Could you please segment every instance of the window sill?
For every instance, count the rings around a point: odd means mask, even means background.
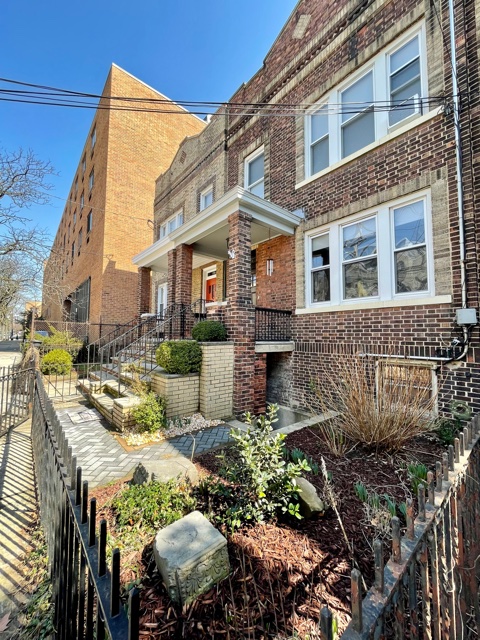
[[[441,113],[441,109],[437,108],[432,110],[425,114],[408,122],[404,125],[394,129],[385,136],[366,146],[345,158],[335,163],[323,170],[313,175],[306,178],[295,185],[295,189],[297,190],[349,163],[369,152],[385,144],[406,132],[432,119]]]
[[[439,296],[432,296],[403,299],[395,299],[389,300],[351,303],[347,303],[339,305],[327,305],[296,309],[294,314],[299,315],[322,313],[342,312],[356,310],[360,309],[364,310],[389,308],[394,307],[406,307],[432,305],[447,304],[451,303],[451,295],[443,295]]]

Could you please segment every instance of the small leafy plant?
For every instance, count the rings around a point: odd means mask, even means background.
[[[70,373],[72,366],[72,356],[66,351],[62,349],[54,349],[44,355],[41,362],[41,370],[44,375],[67,375]]]
[[[193,496],[191,486],[187,483],[174,480],[164,483],[155,481],[139,485],[130,485],[112,500],[112,507],[115,513],[118,528],[141,528],[142,532],[152,535],[162,528],[178,520],[192,511],[196,508],[196,502]]]
[[[412,463],[407,466],[407,471],[413,493],[417,495],[419,486],[422,482],[426,486],[428,469],[425,464],[419,463]]]
[[[285,449],[287,458],[286,456],[287,461],[290,460],[295,463],[305,460],[310,468],[312,473],[317,476],[319,472],[319,467],[317,463],[310,457],[305,454],[301,449],[296,447],[290,451],[287,449]]]
[[[142,396],[142,400],[140,404],[132,410],[132,415],[140,432],[146,432],[153,433],[167,426],[166,411],[166,399],[157,395],[153,392],[147,392]]]
[[[440,418],[437,422],[435,427],[435,431],[438,438],[443,444],[448,445],[453,444],[454,440],[458,433],[461,427],[461,421],[457,418],[452,420],[447,418]]]
[[[298,519],[302,518],[298,508],[298,490],[295,479],[302,474],[311,470],[305,458],[294,462],[287,462],[284,457],[284,434],[271,435],[278,407],[270,404],[265,415],[255,417],[246,413],[247,431],[231,431],[234,442],[232,455],[225,459],[221,473],[229,482],[238,487],[235,504],[226,510],[227,523],[233,530],[244,523],[268,520],[279,514],[288,514]]]

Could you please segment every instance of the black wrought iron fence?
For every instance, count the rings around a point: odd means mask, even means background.
[[[107,522],[102,520],[97,524],[95,499],[89,499],[88,483],[82,480],[82,469],[78,468],[53,407],[52,402],[47,396],[41,375],[37,374],[32,425],[32,438],[40,506],[41,519],[46,535],[52,582],[52,594],[54,610],[55,637],[61,640],[103,639],[107,636],[113,640],[137,640],[139,636],[139,593],[136,588],[130,592],[126,612],[120,597],[120,550],[113,549],[110,569],[107,568]]]
[[[256,341],[272,341],[276,342],[287,341],[291,340],[291,320],[292,312],[288,310],[283,310],[255,307],[255,337]]]
[[[34,369],[30,368],[21,370],[14,366],[0,368],[0,435],[2,435],[25,420],[27,418],[32,407],[33,395]]]

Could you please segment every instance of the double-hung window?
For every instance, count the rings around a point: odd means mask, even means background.
[[[262,147],[245,159],[245,181],[244,179],[245,188],[252,193],[262,198],[264,197],[264,151]]]
[[[421,26],[411,30],[358,70],[354,76],[322,98],[320,102],[312,107],[305,119],[305,177],[314,175],[385,137],[399,125],[407,123],[422,113],[422,96],[427,96],[425,28]]]
[[[160,225],[158,235],[158,239],[161,240],[181,226],[183,224],[184,218],[183,210],[180,210]]]
[[[324,306],[397,299],[433,295],[432,254],[429,207],[429,193],[417,197],[384,204],[374,209],[345,220],[340,220],[327,227],[307,233],[305,247],[307,278],[307,306]]]
[[[417,35],[389,56],[389,87],[391,108],[389,112],[389,122],[390,126],[394,125],[406,118],[420,111],[420,99],[422,92],[420,50],[419,37]]]
[[[213,185],[210,185],[209,187],[202,192],[201,191],[200,198],[200,211],[204,210],[205,209],[213,203]]]
[[[341,93],[341,158],[346,157],[358,150],[369,144],[375,140],[375,124],[373,99],[373,71],[370,71]]]
[[[94,184],[94,169],[91,170],[89,177],[89,192],[91,192],[93,188]]]
[[[88,235],[89,234],[92,228],[93,220],[93,213],[91,209],[87,217],[87,225],[86,229]]]

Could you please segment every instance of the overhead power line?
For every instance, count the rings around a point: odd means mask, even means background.
[[[165,98],[147,98],[131,96],[106,96],[41,85],[37,85],[4,78],[0,78],[0,82],[28,87],[31,89],[0,89],[0,101],[48,106],[119,111],[173,114],[217,115],[275,117],[284,117],[311,114],[313,104],[307,103],[253,103],[202,101],[172,101]],[[413,107],[420,109],[435,106],[445,105],[452,97],[442,95],[408,99],[402,102],[388,101],[357,102],[327,103],[322,107],[322,115],[337,114],[344,115],[355,114],[363,110],[376,111],[409,110]],[[217,110],[217,114],[212,114],[211,109]]]

